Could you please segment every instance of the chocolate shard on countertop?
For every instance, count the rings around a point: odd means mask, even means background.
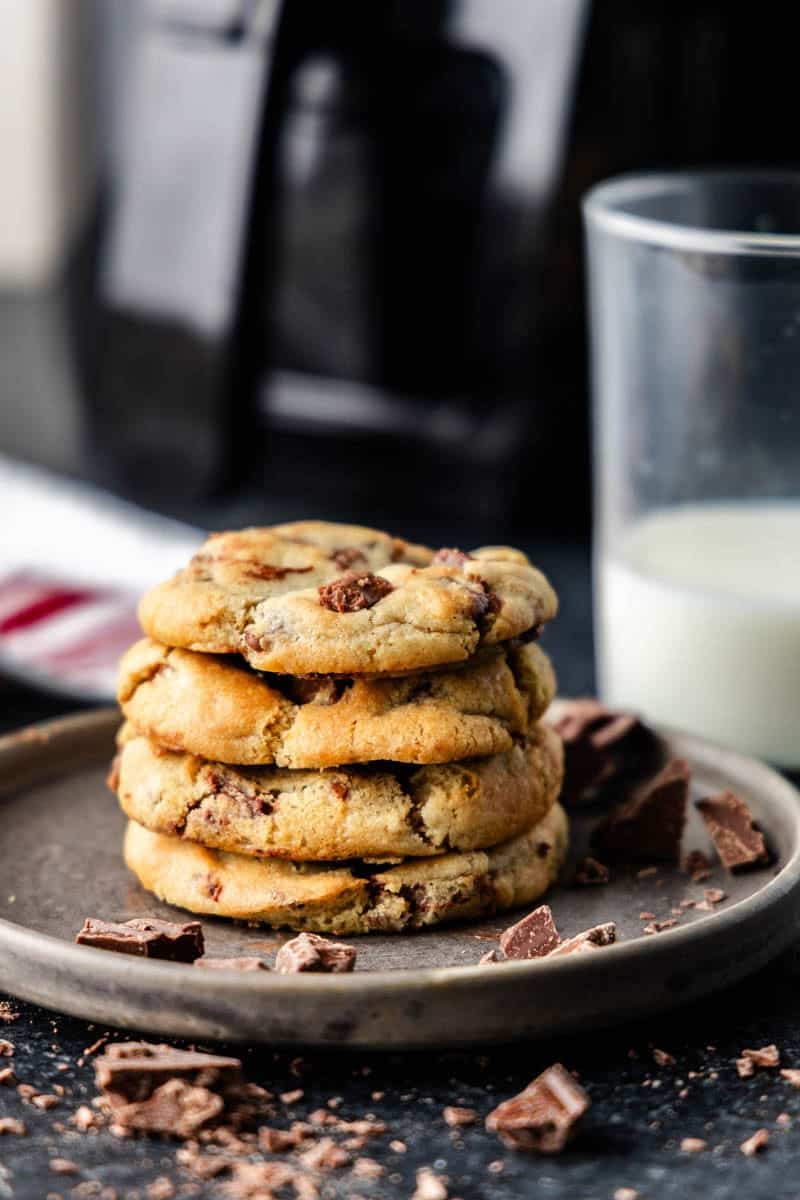
[[[559,703],[551,723],[562,739],[564,747],[564,779],[560,800],[566,806],[595,801],[600,798],[612,782],[619,786],[632,786],[636,781],[657,770],[665,760],[664,746],[660,738],[634,714],[610,710],[595,698],[585,697]]]
[[[143,1042],[122,1042],[107,1045],[102,1055],[95,1060],[95,1076],[97,1085],[105,1094],[113,1110],[146,1100],[162,1085],[177,1078],[192,1086],[204,1088],[221,1094],[240,1090],[243,1084],[242,1065],[239,1059],[174,1048],[168,1045]]]
[[[501,934],[499,946],[507,959],[522,960],[547,956],[560,942],[560,938],[554,922],[551,909],[548,905],[542,905],[508,928]]]
[[[590,1099],[585,1091],[561,1064],[556,1063],[546,1069],[518,1095],[502,1103],[486,1117],[486,1129],[498,1133],[505,1144],[511,1148],[548,1154],[555,1154],[561,1152],[590,1105]]]
[[[700,801],[696,805],[723,865],[730,870],[769,862],[769,856],[762,833],[755,827],[750,810],[741,798],[731,791],[726,791]]]
[[[193,962],[204,954],[204,941],[201,923],[195,920],[179,924],[153,918],[149,919],[136,918],[123,923],[115,923],[96,918],[86,918],[84,925],[75,938],[75,943],[126,954],[185,963]]]
[[[680,858],[680,846],[686,819],[690,774],[688,764],[683,760],[675,759],[668,762],[656,776],[639,787],[632,798],[614,809],[592,833],[592,845],[607,857],[625,861],[647,860],[677,862]]]
[[[265,961],[255,956],[227,957],[204,956],[195,960],[194,966],[209,969],[228,969],[242,972],[269,971],[270,967]]]
[[[547,957],[554,957],[595,950],[613,944],[616,940],[616,923],[608,922],[586,930],[572,937],[561,942]]]
[[[345,973],[353,971],[357,953],[355,947],[332,941],[316,934],[302,933],[283,945],[277,953],[275,964],[276,972],[283,973],[318,972],[323,973]]]

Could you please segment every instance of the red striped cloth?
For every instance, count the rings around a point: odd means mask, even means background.
[[[126,590],[72,584],[25,568],[0,577],[0,671],[37,686],[90,699],[106,700],[114,698],[117,665],[122,652],[141,634],[136,617],[137,594]]]

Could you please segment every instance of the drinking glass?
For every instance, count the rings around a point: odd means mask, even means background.
[[[594,187],[584,199],[591,325],[594,450],[594,586],[599,690],[605,701],[790,767],[800,767],[800,172],[712,172],[627,176]]]

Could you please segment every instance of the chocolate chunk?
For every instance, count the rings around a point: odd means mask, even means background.
[[[121,953],[186,963],[190,963],[203,954],[204,946],[202,927],[198,920],[179,924],[157,919],[133,919],[124,923],[115,923],[88,917],[75,939],[76,943]]]
[[[574,883],[580,886],[603,885],[609,882],[610,877],[609,868],[592,856],[586,856],[577,866],[574,878]]]
[[[465,562],[472,561],[473,556],[464,552],[457,548],[442,548],[437,551],[432,560],[432,565],[441,565],[462,568]]]
[[[686,818],[690,773],[687,763],[682,760],[672,760],[652,779],[638,789],[631,800],[616,807],[592,834],[592,844],[606,856],[625,861],[639,860],[678,861],[680,856],[680,845]]]
[[[268,964],[263,960],[255,956],[225,957],[204,956],[194,961],[194,966],[209,969],[229,969],[241,972],[270,971]]]
[[[500,938],[500,949],[508,959],[528,959],[542,957],[548,954],[558,946],[560,940],[549,905],[542,905],[503,932]]]
[[[604,795],[610,783],[631,786],[638,780],[658,769],[664,761],[663,744],[656,734],[634,714],[612,711],[594,698],[581,698],[559,704],[552,724],[564,743],[564,781],[562,787],[561,802],[568,805],[593,801]]]
[[[616,925],[612,921],[583,931],[571,938],[566,939],[550,952],[549,957],[554,957],[590,951],[612,944],[616,941]]]
[[[370,573],[349,572],[327,584],[318,587],[319,602],[324,607],[339,613],[353,612],[372,607],[395,589],[387,579]]]
[[[486,1120],[486,1129],[498,1133],[505,1144],[512,1148],[549,1154],[561,1152],[590,1104],[588,1095],[560,1063],[556,1063],[549,1067],[516,1096],[502,1103],[490,1113]]]
[[[113,1109],[146,1100],[164,1083],[177,1079],[182,1080],[188,1084],[222,1093],[242,1088],[241,1063],[238,1059],[173,1048],[168,1045],[143,1042],[125,1042],[109,1044],[102,1055],[95,1060],[95,1076],[98,1087],[104,1092]]]
[[[200,1129],[219,1118],[226,1106],[222,1096],[203,1086],[189,1084],[182,1079],[174,1078],[158,1086],[146,1099],[125,1104],[115,1108],[113,1115],[115,1125],[129,1129],[166,1133],[179,1138],[192,1138]]]
[[[356,949],[348,945],[332,941],[315,934],[302,933],[283,945],[278,952],[275,962],[275,969],[280,973],[320,972],[329,973],[345,973],[353,971],[356,958]]]
[[[755,827],[750,811],[745,803],[734,792],[726,791],[698,802],[697,807],[724,866],[730,870],[768,862],[769,858],[762,833]]]

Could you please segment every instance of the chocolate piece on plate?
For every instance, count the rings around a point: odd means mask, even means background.
[[[201,923],[196,920],[179,924],[157,919],[144,919],[138,918],[122,923],[116,923],[94,918],[87,918],[75,939],[76,943],[121,953],[185,963],[190,963],[204,954],[204,941]]]
[[[630,800],[616,807],[592,833],[592,844],[606,856],[626,861],[645,860],[654,861],[678,861],[680,857],[680,846],[686,818],[690,773],[687,762],[676,759],[670,761],[655,777],[641,786]]]
[[[561,956],[592,951],[613,944],[616,940],[616,925],[612,921],[586,930],[561,942],[547,957]]]
[[[487,1116],[486,1128],[497,1133],[510,1148],[550,1154],[561,1152],[590,1105],[590,1099],[584,1090],[561,1064],[557,1063],[549,1067],[516,1096],[502,1103]]]
[[[546,956],[559,945],[560,938],[553,919],[552,912],[549,906],[543,904],[503,932],[500,938],[500,949],[508,959],[528,959]]]
[[[763,835],[755,826],[749,808],[736,794],[730,791],[726,791],[698,802],[696,806],[701,815],[723,865],[730,870],[768,862],[769,858]]]
[[[316,934],[302,933],[283,945],[278,952],[275,962],[275,969],[280,973],[320,972],[325,973],[345,973],[353,971],[357,953],[354,947],[327,939]]]
[[[662,740],[634,714],[613,711],[594,698],[585,697],[559,703],[550,722],[564,742],[564,781],[561,794],[561,803],[568,805],[596,800],[612,781],[630,783],[656,770],[665,761]]]
[[[579,886],[603,885],[609,883],[610,875],[608,867],[593,857],[587,856],[578,863],[574,878],[574,883]]]
[[[269,965],[263,960],[255,956],[227,957],[204,956],[195,960],[194,966],[209,969],[229,969],[241,972],[270,971]]]

